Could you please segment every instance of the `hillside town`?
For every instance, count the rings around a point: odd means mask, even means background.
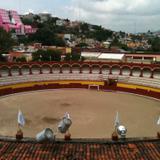
[[[0,58],[1,61],[17,62],[30,61],[44,61],[59,60],[57,61],[65,60],[69,61],[74,60],[105,60],[104,56],[100,56],[101,54],[106,53],[120,53],[125,54],[125,61],[133,61],[134,57],[140,61],[144,61],[145,57],[149,63],[160,62],[160,55],[157,53],[160,52],[160,32],[153,32],[149,31],[146,33],[134,33],[136,34],[121,32],[123,31],[116,32],[105,28],[101,26],[89,24],[85,22],[79,21],[71,21],[68,19],[61,19],[57,17],[53,17],[50,13],[40,13],[38,14],[28,13],[24,15],[19,15],[17,11],[13,11],[2,9],[0,9],[0,31],[2,35],[0,41],[7,42],[8,46],[1,43]],[[52,58],[55,57],[51,54],[55,54],[60,58]],[[145,55],[143,56],[136,56],[137,53]]]

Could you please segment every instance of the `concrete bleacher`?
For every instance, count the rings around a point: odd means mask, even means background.
[[[146,86],[157,88],[160,88],[160,79],[153,78],[152,80],[152,78],[142,77],[130,77],[128,81],[128,83],[141,85]]]
[[[47,81],[66,80],[83,80],[102,81],[107,80],[110,78],[117,79],[118,82],[128,83],[131,84],[135,84],[139,85],[148,86],[156,88],[160,88],[160,78],[154,78],[142,77],[123,75],[119,75],[111,74],[113,75],[105,74],[100,74],[96,73],[92,74],[86,73],[78,74],[80,73],[62,73],[64,74],[57,73],[49,74],[51,73],[41,74],[37,74],[37,72],[32,72],[35,74],[29,75],[25,74],[20,76],[19,75],[9,76],[0,77],[0,86],[5,86],[5,85],[21,83],[30,82]]]
[[[93,80],[98,81],[99,79],[99,74],[79,74],[73,73],[75,74],[69,73],[64,73],[62,74],[56,73],[54,74],[35,74],[29,75],[17,76],[13,76],[1,77],[0,80],[0,86],[12,84],[21,83],[30,82],[45,81],[62,80]]]
[[[122,72],[123,75],[128,75],[126,76],[130,75],[130,70],[128,69],[123,69]]]

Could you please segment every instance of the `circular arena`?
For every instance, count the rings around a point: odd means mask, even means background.
[[[38,62],[33,62],[31,63],[20,63],[0,64],[0,96],[2,96],[0,100],[1,127],[0,134],[14,136],[16,128],[16,120],[17,110],[20,108],[24,113],[26,117],[26,125],[24,129],[24,132],[26,136],[34,137],[37,132],[41,131],[44,127],[56,128],[58,122],[65,112],[69,112],[73,120],[73,124],[70,130],[72,137],[79,138],[109,138],[114,129],[114,119],[117,110],[120,114],[120,121],[128,128],[127,136],[132,137],[150,137],[155,136],[158,129],[156,121],[160,113],[160,104],[158,100],[160,97],[160,65],[156,65],[127,63],[95,62],[67,63],[63,62],[59,63],[53,62],[46,63]],[[85,89],[94,89],[94,91]],[[26,92],[28,91],[35,91],[33,92]]]
[[[1,106],[0,109],[0,124],[1,126],[0,135],[15,136],[15,131],[17,128],[17,112],[19,108],[23,111],[26,120],[26,124],[23,130],[25,136],[30,137],[35,137],[36,134],[45,128],[49,127],[56,131],[58,123],[65,112],[69,112],[72,119],[73,123],[70,129],[70,134],[71,132],[73,138],[110,138],[112,133],[114,129],[114,121],[117,110],[120,116],[120,122],[126,126],[128,130],[127,137],[154,137],[158,130],[158,126],[156,124],[156,119],[159,115],[160,111],[159,101],[151,99],[144,97],[140,97],[135,95],[116,92],[92,91],[84,89],[62,89],[60,90],[49,90],[41,92],[31,92],[19,94],[14,95],[1,98],[0,101]],[[58,134],[57,137],[61,137],[63,135]]]

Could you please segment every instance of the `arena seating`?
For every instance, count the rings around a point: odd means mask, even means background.
[[[160,88],[160,79],[156,78],[141,77],[133,76],[118,75],[112,74],[113,75],[105,74],[100,74],[96,73],[92,74],[86,73],[81,74],[77,73],[65,73],[61,74],[59,73],[47,74],[49,73],[41,74],[37,74],[37,72],[33,72],[35,73],[31,75],[27,75],[27,74],[19,76],[20,75],[9,76],[1,77],[0,80],[0,86],[2,86],[12,84],[28,82],[48,81],[61,80],[87,80],[98,81],[102,81],[106,80],[110,78],[117,79],[118,81],[119,82],[135,84],[139,85],[148,86],[156,88]]]
[[[0,86],[4,86],[12,84],[31,82],[55,81],[71,80],[92,81],[106,81],[109,79],[115,79],[120,83],[132,84],[151,87],[156,88],[160,88],[160,67],[157,65],[149,65],[137,64],[133,66],[133,64],[111,64],[107,63],[103,64],[99,63],[82,63],[72,64],[62,63],[56,64],[58,63],[44,64],[32,64],[26,63],[28,64],[15,64],[11,67],[10,64],[0,67]]]
[[[128,81],[128,83],[136,84],[140,85],[153,87],[156,88],[160,88],[160,79],[155,79],[154,77],[154,79],[143,77],[130,77]]]
[[[0,80],[0,86],[11,84],[21,83],[28,82],[47,81],[60,80],[93,80],[98,81],[99,79],[99,74],[81,74],[73,73],[75,74],[68,73],[58,74],[60,73],[55,73],[53,74],[35,74],[29,75],[17,76],[13,76],[1,77]]]

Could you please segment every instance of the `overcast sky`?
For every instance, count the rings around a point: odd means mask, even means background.
[[[154,31],[160,30],[160,0],[24,0],[0,0],[0,8],[8,9],[12,9],[16,10],[22,14],[27,12],[31,11],[35,13],[46,12],[52,13],[52,14],[62,18],[68,18],[72,20],[80,20],[95,24],[101,25],[105,27],[113,30],[118,31],[122,30],[123,31],[135,33],[140,32],[144,32],[149,30]]]

